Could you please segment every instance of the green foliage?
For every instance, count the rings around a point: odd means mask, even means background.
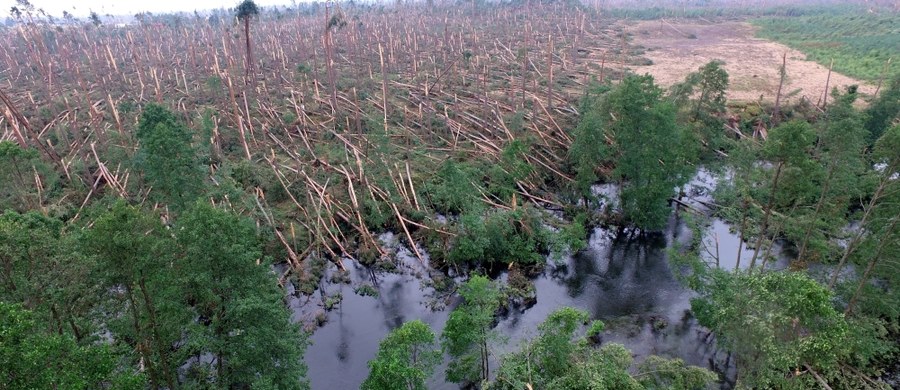
[[[674,106],[661,100],[662,90],[654,84],[652,76],[628,76],[595,107],[599,114],[605,136],[612,140],[612,144],[608,149],[606,158],[616,163],[611,177],[622,183],[621,200],[622,208],[626,218],[637,227],[647,230],[655,230],[664,227],[670,212],[667,201],[674,193],[674,188],[686,182],[692,170],[693,153],[684,130],[676,125]]]
[[[370,371],[369,375],[360,388],[366,390],[390,390],[401,388],[412,390],[426,390],[426,381],[433,373],[434,368],[441,360],[441,352],[436,348],[435,335],[428,325],[418,320],[404,323],[401,327],[394,330],[380,343],[379,350],[375,359],[369,362]]]
[[[62,222],[34,212],[23,214],[8,211],[0,217],[0,301],[23,304],[31,311],[35,320],[58,333],[69,333],[79,341],[90,340],[96,326],[90,318],[90,310],[97,303],[92,301],[98,291],[90,275],[93,264],[76,251],[71,251],[74,246],[70,236],[62,234]]]
[[[665,359],[658,356],[649,356],[639,367],[638,372],[635,376],[643,387],[648,390],[664,389],[671,390],[684,390],[705,389],[710,383],[714,383],[718,379],[715,373],[699,367],[686,365],[684,361],[680,359]]]
[[[40,159],[37,151],[33,149],[23,149],[11,141],[0,141],[0,193],[0,210],[13,209],[19,211],[23,211],[40,208],[47,197],[47,192],[51,191],[58,180],[58,174]],[[39,178],[43,189],[39,190],[36,182]]]
[[[717,151],[727,146],[727,140],[722,130],[726,109],[726,93],[729,83],[728,73],[721,67],[722,63],[718,61],[711,61],[686,77],[685,81],[673,86],[670,93],[670,98],[679,109],[679,120],[691,128],[699,142],[709,151]],[[717,156],[710,153],[710,157]]]
[[[872,142],[878,139],[891,124],[900,117],[900,72],[889,81],[888,86],[882,90],[880,95],[871,103],[865,112],[865,120],[864,124],[865,128],[868,132],[868,139]]]
[[[464,301],[452,311],[441,336],[441,341],[443,349],[452,359],[446,371],[447,381],[459,383],[478,383],[489,378],[489,367],[490,341],[497,338],[496,332],[492,331],[495,313],[500,304],[500,290],[491,280],[486,277],[475,275],[459,288],[459,294]]]
[[[831,303],[831,294],[827,289],[803,274],[790,272],[730,273],[719,270],[711,270],[707,282],[698,291],[701,295],[692,301],[692,307],[700,323],[717,334],[720,345],[736,355],[740,385],[761,388],[793,388],[807,386],[817,387],[809,376],[796,377],[789,374],[794,368],[806,365],[823,372],[836,371],[840,362],[852,352],[848,347],[849,327],[843,316],[835,310]]]
[[[167,109],[157,104],[150,104],[145,107],[140,119],[136,135],[140,143],[136,160],[136,167],[142,171],[146,180],[152,187],[155,198],[179,210],[192,203],[203,190],[203,174],[200,168],[197,151],[191,144],[191,135],[187,128]]]
[[[592,197],[591,186],[598,181],[597,171],[599,167],[610,152],[604,133],[603,126],[605,122],[603,111],[597,108],[601,102],[601,97],[610,90],[608,86],[593,86],[582,101],[581,109],[582,115],[574,132],[574,139],[568,157],[576,173],[576,189],[580,196],[587,198]]]
[[[509,263],[532,265],[541,263],[544,258],[540,253],[547,247],[549,234],[542,225],[538,211],[528,208],[522,208],[515,210],[491,210],[485,216],[469,213],[461,216],[458,223],[460,232],[447,257],[452,264]]]
[[[777,17],[754,20],[759,36],[781,42],[805,53],[808,58],[828,67],[834,59],[834,70],[838,72],[862,79],[874,80],[881,76],[885,64],[891,56],[896,59],[900,48],[900,32],[896,27],[896,14],[892,12],[843,12],[839,13],[792,17]]]
[[[503,201],[510,201],[514,193],[518,191],[516,183],[527,178],[534,170],[525,157],[529,150],[529,145],[522,141],[516,140],[506,145],[501,153],[501,158],[499,164],[491,165],[488,174],[490,178],[488,182],[488,191],[495,196]]]
[[[202,367],[208,363],[196,362],[194,372],[216,372],[213,378],[196,375],[189,379],[200,385],[224,388],[262,385],[282,389],[303,389],[309,386],[302,378],[307,370],[301,359],[306,343],[305,337],[296,325],[291,324],[289,314],[282,301],[283,293],[278,287],[266,261],[261,261],[262,254],[254,227],[247,221],[227,212],[218,210],[205,203],[199,202],[178,221],[177,240],[184,253],[180,265],[185,278],[185,291],[187,300],[193,303],[194,312],[204,321],[192,327],[187,336],[191,356],[210,353],[216,357],[213,367]]]
[[[691,171],[695,152],[691,146],[686,132],[677,125],[674,106],[661,100],[662,90],[653,83],[653,77],[648,76],[628,76],[616,88],[604,95],[586,100],[584,110],[570,154],[570,159],[575,166],[577,187],[583,196],[589,196],[590,185],[595,181],[598,164],[615,164],[610,178],[622,183],[621,202],[626,219],[641,229],[650,230],[660,229],[664,226],[670,211],[667,202],[674,192],[675,188],[686,181]]]
[[[235,9],[235,13],[237,18],[241,20],[245,19],[250,18],[259,14],[259,9],[255,2],[251,0],[244,0],[239,3]]]
[[[856,87],[850,87],[846,93],[841,94],[836,90],[832,93],[833,99],[827,110],[825,119],[818,124],[818,139],[813,156],[816,169],[805,168],[801,166],[799,173],[814,180],[806,191],[820,193],[815,207],[799,208],[792,216],[796,218],[796,223],[788,223],[784,230],[787,237],[801,246],[806,245],[802,261],[810,259],[829,259],[839,250],[829,239],[839,235],[841,230],[847,223],[847,212],[851,204],[863,196],[862,190],[867,168],[864,159],[866,144],[866,135],[861,123],[859,112],[852,106],[857,99]],[[820,175],[816,172],[821,170],[825,170]]]
[[[42,332],[31,312],[17,305],[0,302],[0,389],[93,389],[113,387],[117,389],[138,389],[143,388],[141,376],[135,374],[116,371],[116,360],[109,347],[104,345],[79,345],[71,336]]]
[[[460,214],[467,211],[475,211],[480,209],[482,203],[474,183],[481,183],[477,170],[472,165],[448,160],[438,170],[430,181],[426,183],[424,193],[428,194],[428,198],[434,210],[440,213],[449,214]]]
[[[821,174],[821,168],[811,157],[815,141],[815,134],[812,127],[808,122],[795,120],[790,122],[786,122],[771,130],[768,139],[763,146],[762,157],[775,165],[769,172],[773,176],[772,185],[768,188],[770,196],[774,196],[774,206],[778,209],[785,209],[795,204],[809,204],[815,197],[817,189],[815,181]],[[777,176],[777,187],[775,181]]]
[[[177,270],[173,268],[170,251],[174,244],[158,218],[120,201],[96,219],[92,227],[81,235],[81,249],[97,263],[91,277],[102,286],[107,311],[124,314],[116,317],[108,318],[107,326],[116,343],[123,343],[138,354],[132,357],[132,364],[142,360],[146,367],[151,386],[174,385],[176,371],[179,364],[172,354],[172,345],[182,338],[183,327],[189,318],[184,306],[177,304],[182,294],[176,281]]]
[[[495,390],[532,388],[537,389],[681,389],[685,390],[702,389],[717,379],[715,374],[702,368],[687,366],[680,359],[668,360],[654,356],[649,357],[634,377],[627,372],[632,363],[631,353],[619,344],[608,344],[598,349],[593,347],[579,332],[588,322],[588,313],[564,306],[551,314],[538,328],[538,337],[524,343],[519,351],[505,355],[495,381],[489,384],[488,389]],[[602,323],[595,321],[588,328],[585,336],[592,337],[602,329]]]

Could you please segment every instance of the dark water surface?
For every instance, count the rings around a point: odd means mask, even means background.
[[[495,349],[497,353],[516,349],[523,340],[534,336],[538,325],[553,311],[562,306],[572,306],[589,312],[593,318],[603,320],[607,326],[603,336],[603,343],[618,342],[632,350],[637,363],[650,355],[681,358],[688,363],[716,370],[732,378],[734,369],[727,364],[725,353],[716,353],[714,344],[689,312],[693,292],[679,284],[668,261],[667,248],[690,242],[692,232],[681,218],[673,214],[665,233],[642,236],[597,229],[591,232],[587,249],[555,261],[548,259],[548,266],[534,281],[538,298],[533,306],[510,311],[501,318],[496,328],[508,341]],[[352,284],[325,284],[322,291],[328,295],[340,293],[344,300],[327,314],[327,322],[313,334],[306,356],[312,389],[357,389],[368,374],[367,362],[374,357],[380,340],[392,329],[409,320],[421,319],[440,334],[450,309],[432,310],[430,303],[437,301],[431,288],[424,285],[418,276],[425,268],[389,234],[382,236],[382,240],[398,247],[398,256],[405,269],[400,273],[378,273],[377,297],[363,296],[354,292],[354,287],[363,282],[371,283],[372,275],[368,270],[345,261],[351,276]],[[739,237],[722,221],[714,219],[706,231],[704,243],[709,252],[704,259],[714,265],[717,252],[721,267],[733,270],[738,249]],[[686,188],[684,201],[702,210],[716,181],[708,172],[702,171]],[[443,368],[438,369],[428,388],[435,389],[458,389],[456,385],[443,382]],[[295,321],[314,314],[300,301],[294,298]],[[752,248],[742,250],[742,268],[746,267],[752,254]],[[787,264],[782,255],[771,267],[781,268]],[[772,251],[779,254],[780,246]]]

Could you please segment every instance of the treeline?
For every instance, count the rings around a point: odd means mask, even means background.
[[[618,2],[612,1],[605,7],[604,12],[617,19],[652,20],[670,18],[701,19],[712,18],[780,17],[793,17],[823,15],[840,15],[850,13],[862,13],[871,8],[887,11],[894,11],[889,3],[880,4],[872,2],[816,1],[809,2],[803,1],[786,2],[780,1],[757,1],[752,4],[742,1],[690,1]]]

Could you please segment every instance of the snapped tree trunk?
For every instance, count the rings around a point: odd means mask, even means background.
[[[252,69],[253,67],[251,46],[249,28],[250,17],[245,17],[244,21],[246,56],[246,62],[245,73],[246,83],[250,84]]]

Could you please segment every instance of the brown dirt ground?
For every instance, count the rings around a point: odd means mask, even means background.
[[[632,66],[631,70],[639,74],[650,73],[660,85],[669,86],[683,80],[685,76],[711,60],[721,60],[730,77],[729,100],[746,102],[759,100],[774,101],[777,92],[782,54],[787,53],[787,76],[782,94],[789,100],[796,100],[804,96],[815,104],[823,97],[828,72],[828,68],[806,59],[803,53],[778,43],[754,37],[754,26],[744,22],[731,21],[718,23],[656,21],[630,22],[624,29],[634,35],[634,44],[646,47],[645,56],[654,62],[648,66]],[[870,94],[874,92],[875,87],[858,80],[832,72],[829,88],[855,84],[860,85],[860,92]]]

